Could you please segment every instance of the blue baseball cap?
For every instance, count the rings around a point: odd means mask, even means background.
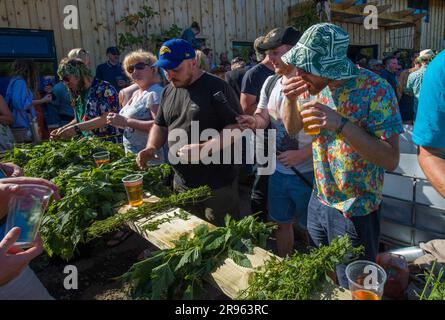
[[[177,68],[184,60],[192,59],[196,57],[195,50],[189,42],[182,39],[173,39],[164,43],[160,49],[159,54],[159,58],[157,62],[154,66],[169,70]]]

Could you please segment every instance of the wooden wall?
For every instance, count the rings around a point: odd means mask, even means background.
[[[287,25],[289,21],[287,8],[304,0],[0,0],[0,27],[53,30],[59,59],[65,55],[72,48],[83,47],[91,52],[94,66],[105,60],[105,50],[108,46],[115,45],[119,33],[125,31],[125,27],[117,22],[129,13],[135,13],[143,5],[150,6],[160,13],[146,28],[146,33],[157,33],[169,29],[173,23],[184,29],[194,20],[200,23],[202,30],[202,36],[206,37],[208,46],[214,48],[215,56],[224,51],[232,52],[232,41],[254,41],[256,37],[275,27]],[[378,44],[383,48],[387,47],[398,48],[411,48],[413,28],[386,32],[382,30],[368,31],[361,26],[352,24],[343,24],[344,28],[351,34],[351,44]],[[445,36],[445,0],[430,0],[431,13],[430,24],[423,23],[422,48],[430,47],[436,49],[443,49],[443,40]],[[66,5],[75,5],[79,8],[80,30],[64,30],[63,25],[64,16],[63,10]],[[380,0],[380,2],[393,4],[392,11],[405,9],[407,0]]]

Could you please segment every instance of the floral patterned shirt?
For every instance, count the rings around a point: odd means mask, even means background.
[[[119,113],[119,109],[118,94],[115,88],[107,82],[96,79],[95,78],[86,96],[85,103],[82,103],[80,97],[76,100],[75,109],[76,119],[78,123],[82,123],[100,116],[104,113],[109,112]],[[108,126],[93,130],[92,133],[96,136],[102,137],[107,136],[113,136],[118,134],[118,129],[112,126]]]
[[[340,211],[347,217],[366,215],[378,209],[382,199],[382,193],[384,178],[384,169],[361,157],[348,142],[334,132],[323,129],[313,142],[313,149],[314,169],[317,185],[317,193],[319,198],[323,203]],[[387,139],[396,134],[404,133],[397,101],[394,92],[388,83],[377,75],[365,69],[361,69],[358,77],[348,80],[345,85],[332,91],[327,86],[318,96],[322,103],[335,110],[355,124],[363,128],[370,134],[381,139]]]

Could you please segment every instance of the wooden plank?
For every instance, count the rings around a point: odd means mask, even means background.
[[[39,17],[36,13],[36,0],[24,0],[23,3],[22,11],[27,11],[28,13],[29,21],[31,30],[32,29],[40,29]]]
[[[102,8],[105,6],[105,11],[107,20],[103,22],[106,23],[106,29],[108,29],[109,33],[109,37],[104,37],[105,41],[107,41],[105,47],[114,46],[118,45],[117,44],[116,19],[116,15],[114,5],[114,3],[112,3],[111,4],[109,0],[100,0],[105,2],[99,6]],[[102,53],[101,51],[101,56],[104,61],[105,58],[105,53],[106,48],[104,48]]]
[[[220,60],[219,59],[219,55],[227,50],[225,46],[225,37],[226,39],[224,24],[225,26],[224,5],[223,1],[219,0],[213,0],[213,14],[214,32],[215,38],[214,43],[214,56],[216,64],[219,64]]]
[[[287,11],[283,10],[283,2],[285,2],[286,1],[279,0],[275,0],[274,6],[275,8],[274,19],[275,17],[275,26],[278,27],[283,27],[285,26],[284,21],[284,17]]]
[[[251,0],[247,0],[246,5],[246,20],[247,24],[246,28],[246,36],[249,42],[250,41],[255,41],[255,39],[261,35],[257,30],[257,18],[256,5],[255,1]]]
[[[17,21],[15,7],[15,1],[13,0],[6,0],[5,3],[6,9],[7,11],[8,27],[13,28],[17,28]]]
[[[93,71],[97,65],[101,62],[101,53],[99,49],[99,44],[98,29],[96,15],[95,5],[93,2],[80,0],[79,3],[80,28],[82,36],[82,43],[81,47],[85,49],[90,52],[90,57]]]
[[[98,55],[95,59],[95,66],[101,63],[104,59],[106,48],[110,46],[115,44],[115,35],[111,33],[109,21],[107,15],[107,0],[95,0],[96,18],[97,22],[98,36],[99,34],[98,40],[99,42]],[[92,67],[93,71],[95,70],[95,67]],[[114,6],[109,6],[112,8]]]
[[[28,1],[26,0],[16,0],[15,3],[15,12],[17,20],[17,28],[23,28],[27,29],[31,28],[30,17],[29,18],[28,5]]]
[[[50,3],[52,4],[48,7],[49,13],[49,18],[52,31],[53,29],[55,43],[56,47],[56,52],[57,60],[60,61],[65,55],[65,54],[63,50],[63,43],[61,33],[61,29],[64,26],[60,24],[60,18],[61,14],[59,10],[58,5],[55,3]]]
[[[235,6],[235,0],[224,0],[224,16],[225,24],[224,22],[225,30],[225,47],[228,53],[229,62],[233,58],[233,41],[236,40],[236,29]]]
[[[187,0],[188,8],[188,23],[189,25],[194,21],[198,22],[201,26],[202,21],[201,12],[201,5],[202,5],[200,0]]]
[[[255,0],[257,9],[256,11],[257,23],[257,30],[259,35],[265,35],[271,30],[266,29],[266,24],[265,5],[265,1],[263,0]]]
[[[113,2],[115,15],[114,15],[116,30],[116,39],[118,39],[120,34],[125,34],[127,31],[127,29],[124,24],[124,23],[120,21],[126,16],[128,15],[128,1],[126,0],[114,0]]]
[[[160,34],[161,32],[161,25],[160,8],[159,1],[157,0],[148,0],[147,2],[146,0],[146,5],[152,8],[154,11],[158,13],[158,14],[153,17],[148,24],[147,33],[150,34]]]
[[[264,0],[265,2],[265,15],[266,25],[265,23],[266,33],[276,28],[277,26],[275,22],[275,15],[274,4],[274,0]]]
[[[51,21],[50,2],[49,0],[37,0],[36,3],[36,13],[38,17],[39,25],[40,28],[44,30],[50,30],[52,27]]]
[[[188,13],[188,6],[187,1],[179,0],[174,0],[173,2],[173,6],[172,8],[174,16],[174,22],[170,23],[172,24],[174,23],[176,24],[183,30],[187,29],[191,24],[192,22],[193,21],[189,20]],[[168,27],[169,29],[171,25]]]
[[[52,23],[60,25],[60,36],[62,40],[61,45],[62,43],[62,48],[60,53],[60,57],[66,57],[69,51],[74,48],[74,43],[73,32],[72,30],[68,30],[64,28],[64,20],[66,16],[63,13],[65,6],[69,5],[73,1],[65,0],[59,0],[53,8],[52,15]]]
[[[162,0],[164,1],[160,1],[160,11],[161,17],[160,15],[161,25],[161,31],[163,32],[169,29],[170,29],[171,25],[175,22],[174,9],[173,0]]]
[[[82,17],[83,13],[80,7],[79,6],[78,1],[69,1],[69,4],[73,4],[74,5],[78,8],[79,20],[79,28],[76,30],[70,30],[70,32],[73,38],[73,46],[72,48],[68,48],[68,52],[69,51],[74,48],[79,48],[83,47],[82,34]],[[86,48],[84,49],[88,50],[90,49]]]
[[[191,214],[190,219],[184,220],[177,218],[169,222],[160,225],[157,230],[148,232],[144,227],[149,221],[155,221],[166,217],[171,216],[175,213],[179,213],[179,209],[174,209],[151,220],[146,219],[142,219],[134,223],[128,223],[129,227],[137,233],[161,249],[169,249],[174,247],[173,241],[185,234],[193,235],[193,231],[198,225],[207,224],[210,228],[214,228],[214,226],[203,220]],[[240,291],[247,288],[249,278],[254,271],[252,268],[244,268],[234,263],[231,259],[227,258],[222,265],[213,272],[207,280],[229,297],[233,299],[237,297]],[[325,285],[320,292],[314,295],[314,299],[351,300],[351,293],[347,290],[341,289],[332,285]],[[259,247],[255,247],[253,254],[248,254],[247,257],[252,264],[253,269],[263,265],[265,261],[271,258],[273,254]],[[156,203],[159,199],[155,197],[150,197],[143,200],[148,203]],[[129,205],[120,208],[119,213],[125,212],[131,208]]]
[[[201,31],[202,35],[207,37],[206,46],[213,49],[215,46],[214,28],[213,17],[213,2],[210,0],[202,0],[201,3]]]
[[[0,27],[5,28],[3,27],[8,27],[9,25],[8,21],[8,17],[6,5],[6,1],[4,0],[0,0]]]
[[[247,15],[246,8],[246,0],[236,0],[235,3],[236,28],[236,36],[237,40],[242,40],[247,41],[246,22],[246,13]]]

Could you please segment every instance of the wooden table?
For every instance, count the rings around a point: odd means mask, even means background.
[[[153,231],[148,231],[144,229],[144,225],[149,221],[155,221],[172,215],[179,212],[180,209],[173,209],[151,220],[146,219],[142,219],[136,222],[128,224],[131,229],[159,248],[162,249],[169,249],[174,247],[173,240],[177,240],[181,235],[192,232],[198,225],[207,224],[211,227],[215,226],[191,214],[189,220],[184,220],[180,218],[176,218],[169,222],[161,224],[157,230]],[[210,276],[207,280],[213,285],[229,297],[235,299],[240,291],[247,288],[249,277],[254,271],[253,269],[242,267],[234,263],[232,259],[227,258]],[[314,300],[351,300],[351,294],[348,290],[326,283],[320,293],[314,295]],[[273,254],[259,247],[255,247],[252,255],[246,255],[254,268],[263,265],[265,260],[269,259]],[[155,202],[160,199],[152,196],[144,199],[144,202]],[[131,207],[127,205],[119,209],[119,213],[129,210]]]

